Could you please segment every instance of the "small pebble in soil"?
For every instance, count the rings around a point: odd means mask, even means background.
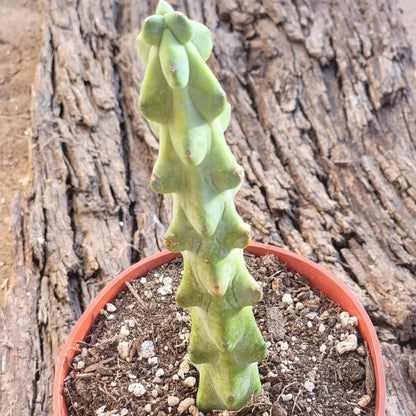
[[[295,306],[295,310],[298,312],[299,312],[304,309],[304,304],[301,302],[297,302]]]
[[[189,373],[190,369],[190,363],[189,361],[185,359],[180,365],[180,370],[185,374]]]
[[[145,340],[141,345],[141,349],[140,354],[142,358],[150,358],[155,356],[155,348],[153,342],[149,340]]]
[[[287,305],[292,305],[293,303],[293,299],[291,294],[287,293],[285,293],[282,297],[282,302]]]
[[[357,407],[354,407],[353,411],[354,415],[360,415],[361,413],[361,409]]]
[[[168,396],[167,402],[168,404],[168,406],[173,407],[179,404],[180,400],[178,397],[174,396]]]
[[[192,416],[205,416],[203,412],[202,412],[194,405],[192,405],[188,410],[189,414]]]
[[[121,359],[127,359],[129,355],[130,348],[129,347],[129,342],[125,341],[120,341],[122,342],[119,342],[117,349],[119,355]]]
[[[184,381],[185,385],[187,385],[189,387],[194,387],[196,384],[196,378],[191,376],[192,377],[187,377]]]
[[[123,336],[128,336],[130,333],[129,329],[125,326],[123,326],[125,325],[121,326],[120,331],[120,335]]]
[[[104,416],[104,413],[107,406],[105,405],[102,406],[96,410],[96,412],[97,416]]]
[[[279,341],[280,350],[283,351],[287,351],[289,348],[289,346],[287,342],[283,341]]]
[[[158,357],[152,357],[148,358],[148,364],[152,366],[156,366],[158,363],[159,362]]]
[[[156,371],[155,376],[157,377],[161,377],[165,375],[163,374],[165,374],[163,369],[161,368],[160,368]]]
[[[349,325],[353,327],[357,327],[358,325],[358,318],[354,316],[353,316],[351,317],[350,317],[349,321]]]
[[[178,408],[178,413],[181,414],[188,410],[190,407],[191,406],[195,404],[195,400],[192,398],[186,398],[179,403]]]
[[[362,344],[358,346],[356,351],[358,351],[356,352],[362,356],[365,356],[366,354],[366,350],[364,346],[364,344],[363,346]]]
[[[348,312],[344,311],[340,313],[339,316],[341,323],[341,324],[343,327],[347,327],[348,326],[348,322],[350,317],[350,314]]]
[[[340,341],[336,346],[335,348],[338,354],[341,355],[347,352],[353,351],[357,349],[358,345],[358,342],[357,337],[355,334],[351,334],[347,336],[347,337],[344,341]]]
[[[112,303],[108,303],[107,302],[106,307],[107,312],[112,313],[116,312],[117,311],[117,307],[113,304]]]
[[[366,407],[371,401],[371,397],[368,395],[363,395],[359,401],[358,400],[358,405],[361,407]]]
[[[128,386],[128,391],[138,397],[139,397],[143,396],[146,392],[146,390],[144,386],[140,383],[133,383]]]
[[[310,380],[307,380],[304,384],[304,388],[309,392],[311,393],[315,388],[314,382],[313,384]]]

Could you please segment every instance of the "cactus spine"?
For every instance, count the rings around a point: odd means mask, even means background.
[[[226,144],[223,134],[229,122],[231,111],[223,90],[205,62],[213,49],[209,31],[206,27],[173,10],[167,2],[160,1],[155,14],[147,18],[136,41],[139,55],[147,66],[140,94],[139,108],[160,141],[160,151],[151,177],[151,187],[155,192],[171,194],[173,201],[173,220],[167,231],[164,244],[168,250],[182,253],[184,261],[184,275],[176,295],[178,304],[189,309],[192,317],[192,327],[189,349],[190,359],[200,373],[197,406],[204,411],[219,409],[236,410],[244,406],[261,389],[257,363],[266,356],[264,341],[254,319],[251,306],[261,299],[261,289],[246,269],[242,250],[250,243],[250,227],[244,223],[235,210],[233,198],[243,182],[243,169],[237,163]]]

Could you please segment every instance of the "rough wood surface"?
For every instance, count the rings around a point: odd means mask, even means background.
[[[416,122],[414,114],[416,93],[412,55],[394,1],[339,0],[335,1],[299,0],[219,0],[210,2],[179,0],[174,5],[194,19],[204,22],[213,32],[215,48],[209,62],[220,79],[234,110],[227,137],[233,152],[245,168],[247,180],[236,201],[239,212],[252,226],[256,240],[289,248],[324,265],[347,284],[363,303],[375,323],[382,345],[387,375],[387,416],[416,415]],[[44,0],[44,42],[34,91],[32,152],[33,194],[21,209],[19,201],[15,207],[16,262],[14,279],[10,284],[10,295],[1,315],[0,415],[52,415],[51,398],[54,363],[61,347],[78,316],[104,284],[132,262],[159,251],[170,212],[169,201],[151,192],[148,183],[158,144],[139,114],[136,106],[143,69],[136,56],[134,41],[144,18],[155,10],[156,1],[122,0]]]

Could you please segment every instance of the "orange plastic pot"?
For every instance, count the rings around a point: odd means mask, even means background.
[[[385,412],[386,389],[381,350],[375,330],[366,311],[353,294],[346,286],[325,269],[313,262],[301,256],[287,250],[268,245],[257,243],[253,243],[245,250],[255,255],[260,256],[272,254],[278,257],[280,261],[286,264],[288,268],[308,277],[310,284],[322,292],[329,298],[358,319],[358,329],[369,347],[375,371],[376,385],[375,416],[384,416]],[[143,276],[149,271],[173,260],[179,254],[164,251],[143,260],[133,265],[112,280],[96,297],[82,315],[71,332],[63,348],[56,367],[53,395],[53,407],[55,416],[68,416],[67,408],[63,393],[64,381],[70,370],[70,366],[78,348],[77,341],[84,341],[94,322],[107,303],[112,301],[125,287],[125,282]]]

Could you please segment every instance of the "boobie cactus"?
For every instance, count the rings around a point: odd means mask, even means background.
[[[152,130],[159,138],[160,148],[151,179],[151,187],[156,193],[170,194],[173,200],[173,219],[166,233],[164,242],[166,249],[183,254],[184,273],[176,295],[177,304],[189,309],[192,319],[192,327],[189,346],[189,357],[199,372],[199,383],[196,406],[203,411],[218,410],[239,410],[261,389],[257,362],[265,358],[266,350],[264,341],[254,319],[252,306],[262,298],[261,288],[249,273],[244,263],[243,250],[250,242],[250,227],[244,223],[236,211],[233,198],[242,185],[244,173],[227,146],[223,133],[230,122],[231,110],[224,91],[206,63],[212,49],[212,41],[208,28],[176,11],[165,1],[160,1],[155,14],[146,19],[136,42],[139,56],[147,66],[140,92],[139,107],[142,114],[148,121]]]

